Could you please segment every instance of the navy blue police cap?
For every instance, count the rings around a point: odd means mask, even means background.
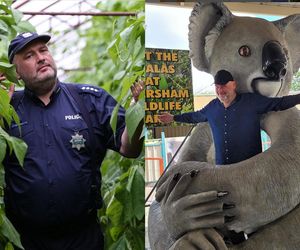
[[[40,40],[46,43],[51,39],[51,36],[46,34],[40,35],[39,35],[35,32],[25,32],[27,33],[22,33],[15,37],[11,42],[8,49],[8,55],[9,61],[11,64],[15,55],[16,54],[24,48],[30,43],[37,40]]]
[[[229,72],[225,70],[219,70],[216,74],[214,78],[214,84],[220,85],[224,85],[228,83],[227,82],[235,80],[233,78],[233,77],[230,72]]]

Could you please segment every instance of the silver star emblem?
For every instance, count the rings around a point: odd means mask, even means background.
[[[85,141],[86,141],[83,137],[83,135],[81,135],[77,132],[75,132],[75,135],[72,135],[72,139],[70,141],[71,145],[72,143],[72,148],[76,148],[79,152],[80,149],[85,147]]]

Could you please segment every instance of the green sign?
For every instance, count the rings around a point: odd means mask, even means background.
[[[145,48],[146,70],[146,78],[145,82],[146,86],[145,95],[145,123],[147,127],[153,127],[162,125],[159,121],[157,116],[159,113],[166,112],[173,114],[178,114],[185,112],[193,111],[193,94],[192,87],[191,64],[187,50],[179,50],[161,49]]]

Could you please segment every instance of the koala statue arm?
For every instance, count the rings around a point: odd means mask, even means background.
[[[294,140],[300,140],[300,135],[298,127],[296,124],[300,124],[300,118],[297,110],[291,109],[286,111],[270,114],[264,121],[264,126],[268,126],[268,123],[274,124],[274,120],[278,120],[278,116],[283,117],[282,123],[289,124],[285,127],[289,133],[279,133],[278,129],[282,127],[281,124],[273,125],[273,129],[268,131],[272,141],[272,147],[265,152],[240,163],[216,168],[205,163],[197,162],[182,162],[170,169],[169,176],[163,183],[167,182],[174,174],[180,172],[182,176],[186,173],[189,173],[184,176],[189,176],[192,170],[195,169],[199,172],[193,178],[187,177],[179,179],[178,183],[171,189],[175,194],[178,188],[182,193],[182,186],[185,186],[185,195],[206,192],[210,190],[228,190],[229,194],[221,200],[224,203],[235,204],[235,208],[230,209],[222,212],[222,216],[235,216],[233,220],[225,225],[231,230],[242,231],[249,233],[254,232],[259,228],[258,232],[253,234],[248,241],[239,245],[230,247],[230,249],[275,249],[273,247],[287,244],[286,241],[287,237],[291,237],[288,246],[295,246],[300,243],[297,236],[299,233],[297,218],[300,218],[299,197],[300,188],[298,184],[300,180],[298,168],[300,162],[296,154],[300,149],[299,147],[295,148],[288,140],[285,144],[285,137],[293,136]],[[191,135],[195,138],[209,136],[209,133],[200,134],[204,127]],[[152,233],[150,242],[155,241],[157,245],[161,244],[161,237],[153,237]],[[155,225],[163,224],[165,229],[173,225],[166,225],[164,220],[156,221]],[[290,169],[287,169],[285,164],[281,163],[288,163]],[[290,234],[291,230],[286,230],[287,227],[296,233]],[[169,236],[170,242],[175,242]],[[190,140],[190,142],[195,142],[198,140]],[[188,147],[193,147],[193,145],[189,144]],[[152,213],[152,217],[157,217]],[[168,211],[169,208],[163,208]],[[264,239],[268,239],[268,243]],[[269,248],[265,245],[269,244]],[[168,195],[172,193],[169,191]],[[284,137],[277,135],[280,134]]]
[[[286,137],[293,136],[293,140],[300,141],[300,133],[296,124],[300,124],[300,117],[297,110],[293,109],[289,110],[270,114],[265,119],[265,124],[272,123],[274,119],[278,121],[278,116],[284,119],[281,121],[286,124],[285,128],[286,132],[277,131],[284,128],[278,123],[268,130],[270,136],[273,143],[271,148],[266,151],[247,160],[234,164],[217,167],[213,167],[205,163],[193,161],[180,163],[171,169],[169,175],[172,176],[177,173],[191,172],[194,168],[199,173],[194,177],[190,179],[188,185],[184,182],[187,179],[181,179],[171,191],[181,193],[184,185],[185,195],[195,194],[212,190],[224,190],[229,191],[229,195],[223,198],[223,203],[235,204],[235,208],[231,209],[229,214],[224,215],[230,216],[234,215],[235,219],[231,222],[227,224],[228,229],[238,232],[243,231],[250,234],[258,228],[271,222],[286,214],[296,207],[300,202],[300,188],[298,184],[300,181],[300,172],[298,168],[300,165],[300,158],[294,153],[300,151],[300,142],[296,149],[295,145],[285,141]],[[158,190],[159,196],[162,196],[163,190]],[[199,138],[199,133],[192,135]],[[285,167],[287,162],[290,168]],[[172,203],[168,206],[171,210]]]

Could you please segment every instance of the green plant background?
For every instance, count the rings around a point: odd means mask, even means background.
[[[127,1],[99,1],[97,8],[106,11],[127,11],[138,13],[133,17],[115,17],[109,16],[93,17],[91,27],[83,31],[79,31],[79,38],[86,40],[86,47],[81,51],[80,68],[89,68],[89,71],[79,72],[69,72],[66,81],[94,84],[103,88],[113,95],[121,105],[127,109],[126,116],[126,121],[130,136],[134,133],[139,123],[144,118],[144,95],[136,105],[129,107],[130,99],[130,85],[138,79],[144,76],[144,43],[145,39],[144,26],[144,1],[137,1],[133,0]],[[109,151],[101,167],[102,177],[102,193],[105,203],[105,207],[98,211],[98,216],[105,232],[106,244],[106,249],[144,249],[145,224],[144,219],[144,158],[143,154],[136,160],[127,159],[114,152]],[[0,88],[0,250],[10,250],[17,246],[22,248],[18,234],[6,217],[3,201],[4,173],[2,162],[7,151],[14,152],[22,165],[26,150],[26,145],[18,139],[10,136],[3,130],[4,122],[10,124],[12,120],[18,121],[18,117],[9,103],[9,98],[6,91]],[[22,14],[18,11],[11,8],[12,0],[0,0],[0,71],[5,73],[9,81],[5,81],[4,85],[9,86],[11,81],[21,85],[17,80],[14,73],[14,67],[7,61],[7,50],[10,40],[15,37],[18,32],[31,31],[36,29],[29,23],[22,20]],[[59,49],[54,43],[50,48],[53,54]],[[115,116],[111,120],[111,126],[115,128]],[[69,44],[59,46],[65,46],[62,51],[67,51]],[[55,30],[52,36],[56,35]]]

